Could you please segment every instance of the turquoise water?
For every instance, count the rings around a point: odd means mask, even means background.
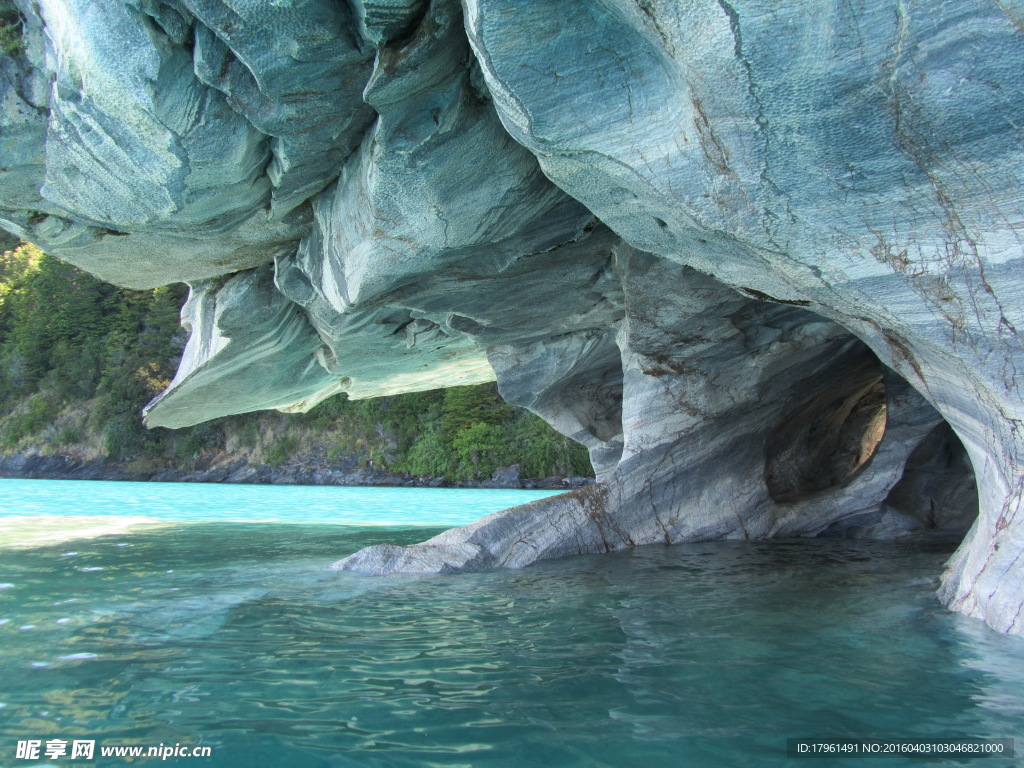
[[[164,521],[309,523],[357,526],[412,526],[428,525],[449,527],[469,523],[488,513],[555,494],[551,491],[480,489],[308,486],[72,481],[0,480],[0,517],[30,515],[144,516]]]
[[[186,508],[216,492],[227,507],[275,513],[254,499],[266,490],[291,511],[328,504],[332,489],[348,504],[348,489],[143,486],[168,513],[157,522],[88,539],[73,536],[101,531],[78,518],[53,531],[49,516],[90,512],[74,495],[104,494],[139,518],[155,519],[157,510],[116,497],[137,493],[139,485],[0,482],[0,506],[8,516],[38,487],[32,508],[49,540],[26,545],[23,532],[8,538],[0,557],[0,765],[188,765],[334,768],[352,766],[793,766],[785,756],[786,737],[946,737],[966,735],[1018,739],[1024,735],[1024,639],[994,634],[979,623],[944,611],[932,594],[950,543],[813,541],[679,545],[543,563],[520,571],[440,576],[373,578],[325,570],[330,562],[372,542],[416,542],[441,528],[386,526],[220,522],[181,522],[201,513]],[[99,745],[206,745],[212,757],[29,761],[14,757],[18,739],[92,739]],[[435,503],[435,490],[360,489],[381,494],[378,503],[407,515]],[[879,765],[970,765],[978,761],[897,759]],[[863,761],[815,760],[794,765],[863,765]],[[465,514],[472,517],[480,497],[467,492]],[[982,766],[1021,764],[1001,757]],[[306,492],[329,494],[307,504]]]

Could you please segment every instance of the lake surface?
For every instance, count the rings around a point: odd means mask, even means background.
[[[952,545],[935,541],[873,543],[836,541],[725,542],[658,547],[544,563],[519,571],[439,576],[377,578],[327,571],[328,564],[371,543],[418,541],[442,529],[423,526],[432,519],[449,526],[544,494],[500,491],[168,485],[4,480],[0,490],[0,766],[147,765],[327,768],[354,766],[784,766],[788,737],[1017,738],[1018,755],[1024,744],[1024,639],[995,634],[978,622],[945,612],[933,593]],[[18,740],[95,740],[96,759],[16,759]],[[209,758],[99,757],[100,746],[209,745]],[[878,765],[973,765],[977,760],[895,758]],[[810,760],[795,765],[864,765],[862,760]],[[129,515],[132,523],[111,532],[112,515]],[[1022,764],[1002,757],[981,762],[985,766]]]
[[[306,486],[181,483],[11,480],[0,479],[0,517],[30,515],[144,516],[163,521],[182,522],[222,522],[320,524],[359,526],[456,526],[472,522],[485,514],[553,495],[554,491],[484,489]]]

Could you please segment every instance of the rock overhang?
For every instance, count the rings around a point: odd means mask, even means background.
[[[546,553],[663,539],[810,534],[864,512],[849,494],[859,482],[879,514],[912,454],[946,419],[978,472],[980,514],[944,581],[944,600],[1002,630],[1023,632],[1021,571],[1022,405],[1016,371],[1022,357],[1021,144],[1014,125],[1023,108],[1024,34],[1001,4],[960,0],[929,12],[878,0],[858,10],[812,4],[628,2],[516,3],[505,1],[351,3],[297,0],[267,4],[225,0],[23,2],[24,54],[0,61],[1,226],[110,281],[137,288],[187,280],[193,291],[182,317],[192,336],[176,380],[148,409],[148,423],[175,426],[259,408],[303,409],[340,390],[358,398],[497,378],[504,397],[529,407],[588,448],[604,485],[576,502]],[[765,468],[764,450],[784,413],[806,412],[872,352],[885,367],[888,427],[866,469],[825,498],[774,500],[769,487],[787,473]],[[932,483],[905,482],[899,499]]]

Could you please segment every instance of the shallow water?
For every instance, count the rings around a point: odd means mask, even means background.
[[[948,613],[934,599],[935,580],[951,548],[945,543],[815,541],[679,545],[543,563],[520,571],[445,576],[376,578],[326,571],[326,564],[372,542],[416,542],[440,529],[164,521],[161,527],[0,551],[0,765],[87,765],[82,759],[15,760],[15,743],[25,739],[95,739],[98,745],[208,744],[213,757],[167,759],[164,765],[267,766],[787,766],[786,737],[1015,737],[1024,735],[1024,639],[994,634],[978,622]],[[977,761],[889,759],[879,765],[970,765]],[[92,765],[128,766],[124,758],[98,758]],[[826,759],[796,765],[862,765]],[[1001,758],[981,765],[1020,764]],[[415,495],[399,502],[414,510]]]
[[[484,514],[556,494],[552,491],[482,489],[250,485],[224,484],[20,480],[0,479],[0,517],[31,515],[144,516],[161,521],[310,523],[358,526],[454,526],[469,523]]]

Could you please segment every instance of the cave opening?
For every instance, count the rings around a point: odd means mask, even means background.
[[[803,401],[791,408],[765,443],[765,484],[774,503],[781,505],[811,504],[846,495],[851,514],[830,524],[816,535],[828,537],[886,537],[923,531],[940,532],[958,540],[965,535],[978,515],[978,492],[973,468],[966,451],[951,427],[892,371],[884,367],[866,346],[859,353],[843,355],[829,377],[829,386],[806,396]],[[910,406],[914,415],[908,417],[908,400],[918,404]]]
[[[978,515],[978,490],[974,472],[966,450],[952,428],[944,421],[935,427],[913,451],[907,461],[901,478],[888,494],[885,504],[917,519],[925,529],[945,531],[963,538]]]
[[[851,360],[843,360],[843,369],[833,376],[833,384],[824,392],[790,410],[774,433],[767,439],[765,481],[771,498],[778,503],[792,503],[808,499],[827,490],[847,485],[868,466],[885,433],[887,417],[886,391],[882,368],[876,357],[865,348]]]

